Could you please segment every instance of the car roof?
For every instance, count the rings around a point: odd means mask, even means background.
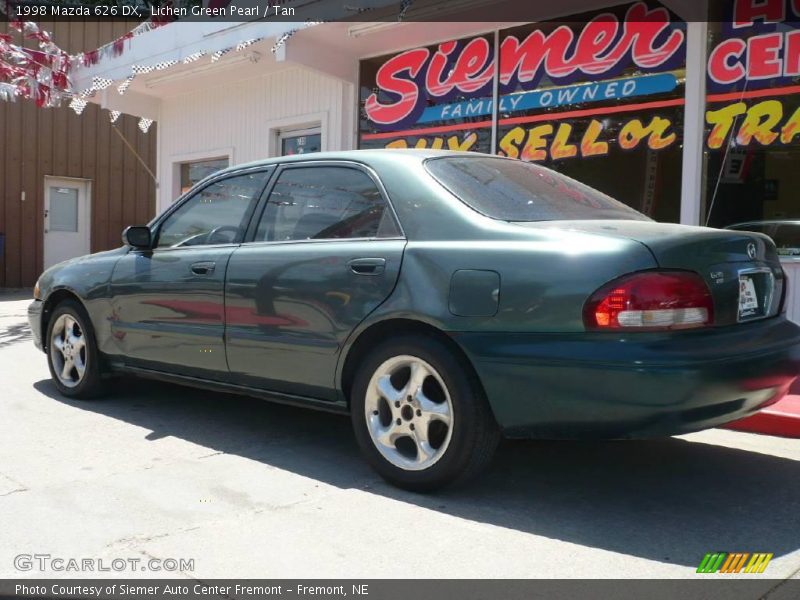
[[[376,159],[385,159],[393,155],[406,158],[415,158],[420,162],[429,158],[451,156],[497,158],[504,158],[497,156],[473,152],[429,149],[366,149],[342,151],[328,151],[269,158],[235,165],[214,173],[214,177],[224,174],[257,167],[300,162],[334,160],[360,162],[367,164]]]

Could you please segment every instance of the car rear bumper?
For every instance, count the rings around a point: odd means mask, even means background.
[[[782,318],[704,331],[690,331],[668,334],[638,333],[624,335],[587,333],[573,334],[512,334],[460,333],[452,335],[469,356],[481,380],[499,425],[508,437],[578,438],[587,437],[616,438],[643,437],[679,434],[713,427],[747,416],[781,398],[800,373],[800,327]]]
[[[30,328],[32,332],[33,341],[35,345],[39,350],[43,350],[41,325],[42,321],[41,319],[43,307],[43,302],[39,300],[34,300],[28,307],[28,320]]]

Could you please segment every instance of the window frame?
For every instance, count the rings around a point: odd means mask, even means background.
[[[320,134],[320,151],[323,151],[322,123],[318,122],[304,127],[303,126],[294,128],[289,127],[285,128],[278,128],[276,131],[276,145],[277,143],[276,153],[278,157],[291,156],[283,153],[283,140],[298,137]]]
[[[149,225],[153,242],[150,252],[174,251],[204,248],[221,248],[241,245],[247,240],[254,215],[264,198],[265,190],[269,188],[276,171],[276,165],[264,165],[233,171],[225,171],[214,174],[203,180],[176,200],[167,210],[152,221]],[[158,247],[158,241],[160,237],[162,227],[167,220],[182,207],[210,186],[239,176],[258,173],[266,173],[265,181],[260,191],[255,197],[255,202],[246,212],[242,220],[245,224],[245,232],[241,241],[236,242],[188,246],[168,247]]]
[[[180,192],[182,188],[182,170],[184,166],[188,166],[216,161],[226,161],[227,165],[221,169],[211,174],[211,176],[215,175],[224,171],[231,167],[231,156],[227,155],[221,155],[219,156],[213,156],[206,158],[199,158],[190,160],[178,161],[173,163],[176,170],[176,189]],[[184,193],[188,193],[190,191],[198,184],[203,181],[205,177],[199,180]]]
[[[266,188],[262,193],[261,198],[252,215],[242,245],[254,246],[259,245],[322,243],[336,243],[362,241],[407,240],[406,236],[400,220],[385,188],[377,174],[371,167],[359,162],[344,160],[319,160],[309,159],[280,163],[270,177]],[[389,210],[399,234],[395,236],[385,237],[329,238],[293,240],[254,240],[258,227],[265,213],[272,192],[282,173],[287,170],[311,167],[337,167],[355,169],[367,175],[372,181]]]

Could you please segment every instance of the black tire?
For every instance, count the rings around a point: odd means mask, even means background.
[[[45,341],[47,350],[47,360],[52,380],[62,395],[77,399],[92,399],[101,396],[105,391],[106,383],[102,376],[102,366],[92,323],[83,307],[74,300],[69,299],[61,302],[55,307],[49,319]],[[61,365],[54,364],[54,352],[58,352],[53,346],[53,329],[62,317],[68,317],[74,320],[84,341],[84,349],[78,353],[85,367],[82,377],[77,378],[77,371],[73,371],[73,375],[78,381],[72,386],[66,385],[56,371],[63,363],[63,354],[61,360]]]
[[[418,492],[427,492],[448,486],[462,484],[473,478],[489,465],[500,438],[500,433],[481,386],[470,365],[436,337],[424,335],[404,335],[379,344],[367,357],[359,367],[355,377],[351,395],[351,417],[357,441],[368,462],[385,480],[398,487]],[[373,376],[391,360],[399,360],[402,356],[416,357],[433,367],[446,388],[445,394],[449,393],[452,409],[449,443],[440,445],[443,449],[436,462],[421,470],[408,470],[398,466],[386,458],[373,440],[367,414],[367,391]],[[375,419],[386,419],[378,413],[370,403],[370,410]],[[440,386],[439,379],[435,379],[433,386]],[[387,426],[392,426],[393,417]]]

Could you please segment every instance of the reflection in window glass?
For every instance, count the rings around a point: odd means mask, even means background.
[[[59,187],[49,187],[49,230],[55,232],[78,232],[78,190],[75,188]]]
[[[791,51],[790,39],[800,39],[800,20],[781,2],[762,3],[711,2],[709,6],[708,30],[707,99],[705,110],[705,189],[703,219],[711,227],[721,227],[741,222],[754,231],[759,221],[764,221],[763,228],[769,230],[781,253],[790,255],[797,246],[796,223],[787,223],[785,228],[778,223],[800,219],[800,204],[797,193],[800,180],[800,127],[800,94],[796,92],[797,78],[793,65],[797,62],[797,50]],[[766,5],[779,9],[768,18],[735,18],[734,12],[739,4],[762,8]],[[743,54],[737,54],[734,48],[747,48]]]
[[[754,41],[780,49],[785,41],[800,34],[800,23],[787,17],[785,22],[763,22],[759,19],[739,27],[732,24],[731,3],[712,4],[712,17],[709,21],[709,57],[705,119],[705,140],[707,160],[704,166],[706,186],[704,218],[711,227],[721,227],[745,222],[795,220],[800,218],[800,204],[797,200],[797,190],[800,185],[800,138],[798,127],[800,112],[800,96],[795,89],[797,77],[782,73],[780,60],[749,61],[730,56],[730,65],[743,65],[751,70],[729,68],[727,62],[712,57],[727,56],[717,52],[733,43],[746,47]],[[773,76],[764,78],[758,71],[777,69]],[[787,243],[783,252],[789,254],[793,245]]]
[[[554,40],[559,34],[576,39],[590,30],[597,31],[597,24],[591,22],[598,13],[586,13],[584,18],[529,24],[505,30],[501,34],[501,64],[508,64],[509,74],[501,77],[500,93],[508,109],[499,114],[498,154],[540,163],[599,190],[658,221],[676,222],[680,221],[680,196],[682,165],[683,107],[678,104],[684,95],[685,65],[685,46],[676,44],[672,52],[650,61],[641,60],[640,49],[631,48],[631,54],[618,60],[586,64],[576,73],[549,68],[545,61],[533,75],[526,70],[523,50],[539,34]],[[633,5],[628,2],[604,11],[612,23],[614,19],[624,27],[636,27],[627,16]],[[680,34],[686,26],[674,13],[659,38],[659,43]]]
[[[169,216],[160,229],[158,247],[178,247],[217,244],[238,243],[243,239],[246,226],[246,219],[266,182],[267,171],[228,178],[211,184],[196,193]]]
[[[391,237],[399,234],[393,218],[376,185],[368,175],[356,169],[337,167],[305,167],[286,170],[281,174],[272,191],[263,217],[256,234],[256,240],[279,241],[313,239]]]
[[[648,220],[645,216],[617,201],[576,181],[539,166],[519,161],[477,156],[473,157],[452,157],[428,160],[425,164],[428,171],[460,200],[478,212],[495,219],[520,222],[571,219],[609,219]]]
[[[499,130],[499,154],[528,161],[535,161],[608,194],[657,221],[677,223],[680,219],[680,199],[682,164],[683,107],[679,106],[594,117],[568,118],[561,119],[554,112],[552,120],[529,125],[501,126]]]
[[[538,162],[596,188],[656,220],[677,222],[680,217],[686,24],[662,2],[621,2],[615,6],[552,21],[539,21],[499,31],[497,99],[494,95],[494,36],[475,36],[361,61],[359,148],[424,148],[477,151]],[[492,147],[492,112],[497,109],[496,149]],[[603,45],[602,52],[592,43]]]
[[[190,190],[193,186],[206,177],[228,167],[230,162],[226,158],[208,160],[185,163],[180,165],[180,193],[182,194]]]
[[[281,155],[285,156],[318,152],[321,150],[321,133],[311,133],[309,134],[282,137],[281,142]]]

